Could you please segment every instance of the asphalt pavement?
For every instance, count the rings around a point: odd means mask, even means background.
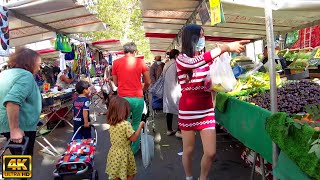
[[[174,136],[166,136],[166,123],[164,114],[160,112],[155,115],[155,133],[151,132],[152,135],[156,135],[162,139],[155,146],[155,156],[150,167],[144,168],[142,164],[141,151],[135,156],[138,172],[134,180],[184,180],[185,178],[181,159],[183,157],[178,153],[182,152],[182,140]],[[250,176],[251,168],[246,166],[243,160],[241,160],[240,155],[241,146],[229,136],[222,134],[217,134],[217,155],[208,177],[211,180],[249,180]],[[94,162],[95,168],[99,174],[99,179],[108,179],[108,177],[105,173],[107,154],[110,147],[108,128],[105,115],[96,115],[104,109],[101,103],[98,107],[92,108],[91,113],[92,117],[97,121],[93,121],[98,133],[98,138],[96,154]],[[35,151],[33,159],[33,175],[32,180],[49,180],[54,179],[52,174],[59,156],[53,156],[40,150],[42,149],[36,142],[35,147]],[[61,127],[49,134],[45,136],[58,151],[61,155],[66,150],[67,144],[70,140],[74,131],[70,126],[66,125],[65,127]],[[193,163],[193,176],[197,179],[200,175],[200,163],[203,152],[199,133],[197,133]],[[69,177],[68,179],[84,179],[87,177]],[[0,147],[2,147],[5,138],[0,138]],[[42,143],[44,144],[43,139],[37,139]],[[175,128],[177,125],[177,121],[175,120]],[[261,179],[261,177],[257,177],[254,179]],[[148,120],[152,120],[151,116]]]

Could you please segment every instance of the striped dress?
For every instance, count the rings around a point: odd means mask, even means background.
[[[217,54],[217,57],[220,53],[216,53],[213,49],[213,52],[207,52],[201,55],[190,58],[185,54],[181,54],[178,56],[176,61],[177,65],[177,69],[178,79],[181,86],[182,91],[182,96],[180,100],[179,107],[178,125],[181,130],[190,131],[196,131],[206,129],[215,129],[215,121],[214,106],[212,100],[212,96],[210,92],[204,91],[204,81],[207,76],[209,72],[209,66],[213,60],[216,56],[211,54]],[[188,77],[188,74],[191,74],[192,71],[192,76],[191,81]]]

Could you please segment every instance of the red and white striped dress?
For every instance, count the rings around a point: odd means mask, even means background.
[[[182,92],[182,96],[179,103],[179,108],[178,125],[181,130],[190,131],[196,131],[206,129],[215,129],[215,121],[214,106],[212,100],[212,96],[210,92],[204,91],[204,81],[207,76],[209,72],[209,65],[215,57],[210,57],[212,56],[210,52],[203,53],[204,54],[191,58],[184,54],[180,54],[176,59],[178,79],[181,86]],[[192,73],[192,77],[191,80],[187,80],[188,74]]]

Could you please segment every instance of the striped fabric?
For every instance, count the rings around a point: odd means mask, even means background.
[[[212,61],[212,55],[215,52],[207,52],[202,55],[191,58],[184,54],[180,54],[177,58],[176,62],[177,64],[177,73],[179,82],[181,86],[182,92],[182,96],[180,100],[179,106],[179,110],[178,123],[180,129],[187,131],[194,130],[192,131],[207,129],[214,129],[215,125],[215,119],[214,108],[211,93],[204,91],[204,81],[207,76],[209,72],[209,66]],[[188,74],[192,74],[191,80]],[[219,55],[218,53],[214,58]]]

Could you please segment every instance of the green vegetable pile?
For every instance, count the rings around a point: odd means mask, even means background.
[[[232,96],[239,97],[239,99],[243,100],[247,98],[246,96],[248,96],[255,95],[259,93],[263,93],[269,90],[270,88],[270,78],[268,73],[256,72],[257,73],[248,76],[244,78],[240,78],[238,81],[238,83],[236,88],[234,91],[227,93]],[[281,84],[281,79],[279,74],[277,74],[276,77],[277,86],[280,86]]]
[[[283,56],[287,61],[291,61],[293,62],[297,60],[305,62],[308,62],[309,59],[312,54],[312,52],[297,52],[287,51]]]
[[[267,121],[266,126],[266,130],[272,139],[280,148],[283,151],[287,154],[289,158],[295,162],[300,168],[304,172],[310,176],[316,179],[320,179],[320,161],[317,157],[315,153],[307,153],[311,150],[309,145],[310,139],[313,143],[315,136],[319,136],[320,133],[316,131],[308,126],[304,125],[298,127],[294,120],[288,117],[287,113],[276,113],[270,117]]]

